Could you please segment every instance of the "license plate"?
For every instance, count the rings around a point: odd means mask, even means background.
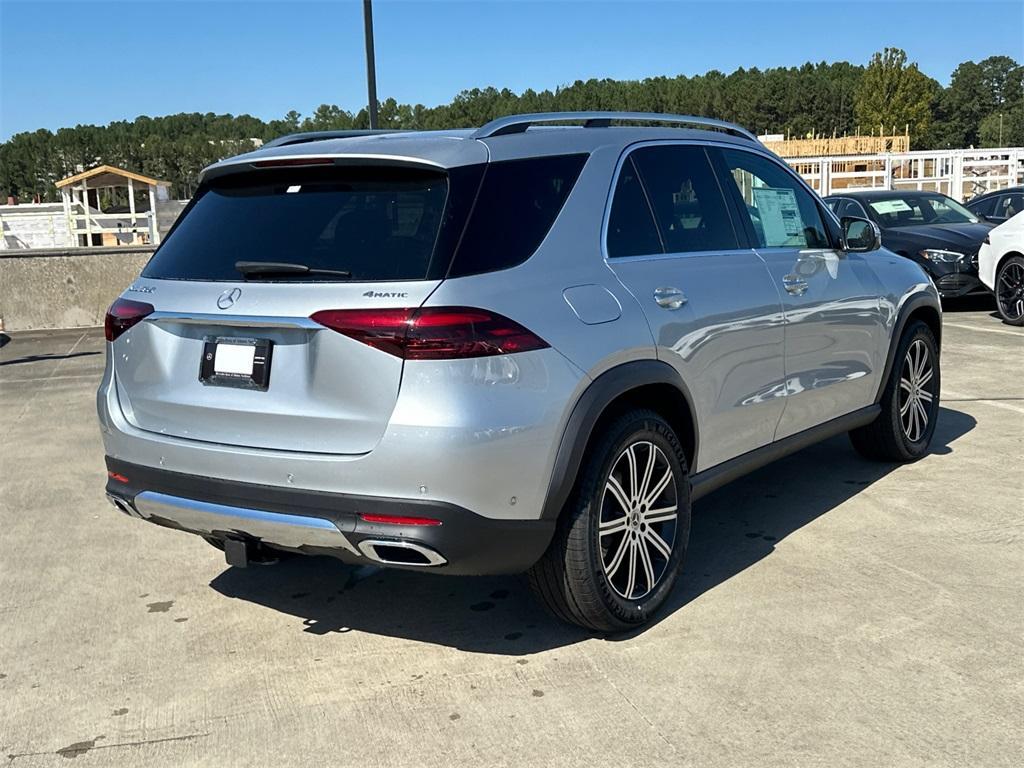
[[[200,369],[200,381],[205,385],[264,390],[268,389],[272,347],[272,341],[264,339],[233,337],[209,337],[205,339]]]

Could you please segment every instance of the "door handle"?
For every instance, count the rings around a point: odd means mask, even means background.
[[[687,298],[680,289],[673,287],[659,287],[655,289],[653,296],[655,301],[660,307],[672,310],[678,309],[687,302]]]
[[[783,277],[783,284],[786,291],[792,295],[801,296],[808,290],[808,282],[797,274],[788,274]]]

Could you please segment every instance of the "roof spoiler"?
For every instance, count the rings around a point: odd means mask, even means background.
[[[333,139],[339,139],[408,132],[403,130],[379,129],[353,129],[351,130],[339,130],[317,131],[297,132],[278,137],[263,144],[261,148],[279,147]]]

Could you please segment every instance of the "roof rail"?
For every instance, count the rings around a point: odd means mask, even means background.
[[[263,144],[260,148],[278,147],[332,139],[337,139],[405,132],[400,130],[378,129],[353,129],[349,130],[334,130],[299,132],[278,137]]]
[[[578,112],[562,112],[540,113],[505,116],[489,122],[475,131],[470,138],[479,139],[525,132],[532,124],[571,121],[583,121],[585,128],[606,127],[610,126],[612,121],[631,122],[652,122],[673,123],[711,128],[755,142],[759,142],[754,134],[738,125],[710,118],[669,114],[618,111],[582,111]]]

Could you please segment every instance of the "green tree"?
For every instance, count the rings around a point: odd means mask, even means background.
[[[855,113],[862,134],[878,130],[884,133],[909,129],[912,142],[928,136],[931,123],[934,103],[940,91],[940,86],[936,81],[920,72],[916,64],[908,64],[906,52],[897,48],[888,48],[874,54],[860,81],[855,97]]]
[[[1017,116],[1024,108],[1023,86],[1024,68],[1008,56],[994,56],[977,63],[970,61],[961,63],[952,74],[950,85],[943,93],[938,104],[935,143],[941,147],[962,147],[998,144],[998,115],[1003,114],[1004,136],[1020,136],[1012,130],[1006,132],[1007,124],[1016,125],[1019,120]],[[982,136],[982,125],[989,125],[990,129]]]

